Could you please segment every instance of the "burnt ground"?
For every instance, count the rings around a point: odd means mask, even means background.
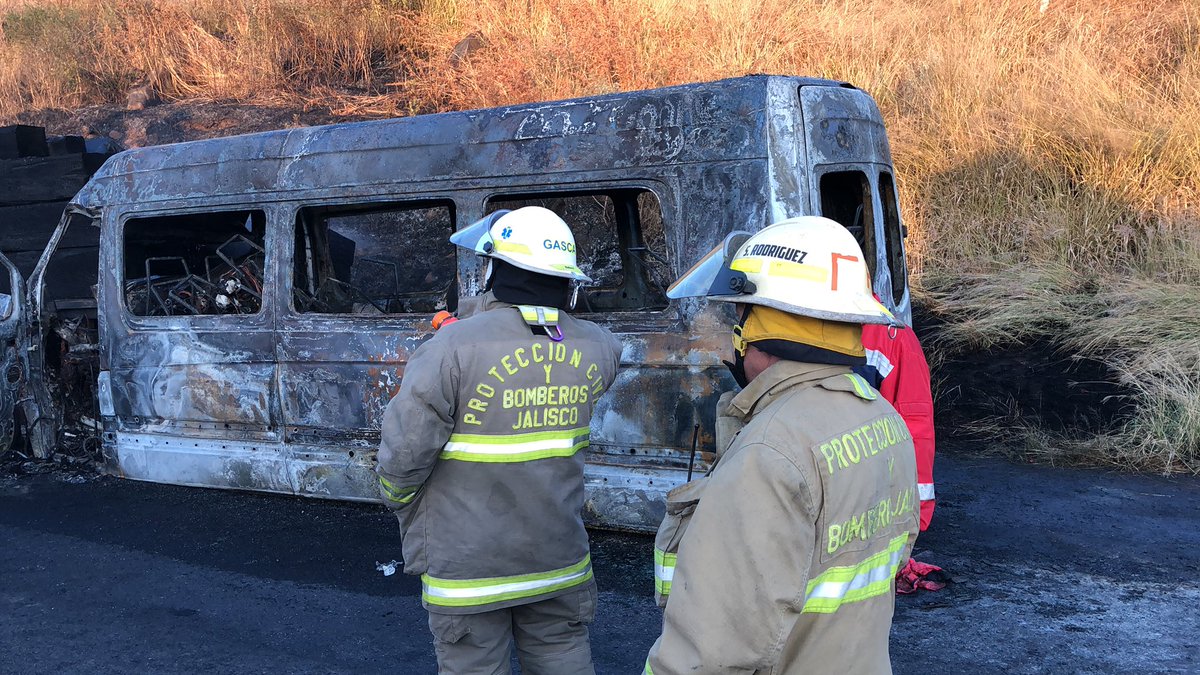
[[[400,574],[385,577],[375,566],[400,557],[395,523],[380,507],[140,483],[56,472],[26,475],[8,472],[0,481],[0,673],[87,672],[433,673],[434,661],[415,579]],[[944,566],[956,581],[943,591],[899,598],[891,647],[896,672],[926,675],[970,673],[1200,672],[1200,530],[1194,523],[1200,507],[1200,479],[1150,477],[1025,465],[945,453],[939,458],[939,504],[933,527],[918,542],[918,558]],[[651,592],[651,538],[594,531],[592,548],[602,600],[592,642],[599,673],[635,673],[660,627]]]

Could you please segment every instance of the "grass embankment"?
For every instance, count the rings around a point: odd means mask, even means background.
[[[379,0],[335,1],[0,0],[0,118],[25,108],[121,102],[130,86],[149,81],[165,98],[231,99],[285,105],[322,104],[349,112],[388,115],[549,99],[763,72],[795,73],[849,80],[875,95],[889,125],[903,196],[915,285],[928,303],[951,321],[936,345],[943,351],[1047,340],[1066,354],[1100,359],[1138,393],[1137,412],[1122,429],[1096,442],[1047,441],[1043,447],[1056,455],[1163,471],[1200,471],[1200,12],[1193,0],[1032,0],[974,3],[961,0],[795,2],[791,0]]]

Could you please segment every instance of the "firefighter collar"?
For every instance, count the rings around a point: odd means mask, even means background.
[[[729,414],[747,421],[759,410],[795,386],[814,385],[825,379],[850,372],[847,366],[836,366],[780,360],[761,373],[729,402]]]
[[[532,327],[542,327],[553,342],[563,341],[563,333],[558,324],[560,309],[542,306],[524,305],[515,306],[520,312],[522,317],[526,324]]]

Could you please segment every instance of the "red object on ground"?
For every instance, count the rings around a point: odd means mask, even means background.
[[[437,330],[444,326],[457,321],[457,317],[445,310],[441,310],[435,314],[431,321],[432,327]]]
[[[938,591],[945,587],[948,577],[941,568],[930,564],[920,562],[910,558],[906,565],[896,573],[896,594],[911,594],[919,590]]]
[[[932,518],[935,502],[933,471],[935,451],[935,437],[929,367],[919,341],[911,329],[897,329],[881,325],[864,325],[862,339],[864,347],[867,351],[867,371],[874,369],[881,381],[867,377],[881,393],[897,410],[906,423],[914,442],[916,456],[918,487],[920,502],[920,531],[926,530]]]

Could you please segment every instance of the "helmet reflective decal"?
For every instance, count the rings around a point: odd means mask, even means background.
[[[493,250],[498,253],[519,253],[529,255],[531,252],[527,245],[519,243],[515,243],[504,241],[500,241],[493,244]]]

